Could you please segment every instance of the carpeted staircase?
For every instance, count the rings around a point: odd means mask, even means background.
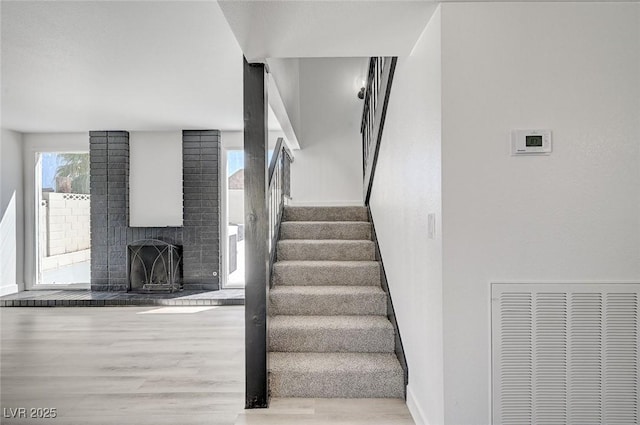
[[[269,347],[270,392],[272,397],[354,398],[404,398],[404,374],[394,352],[394,329],[387,317],[387,296],[380,286],[380,265],[375,260],[374,244],[371,240],[371,230],[366,207],[285,207],[273,273],[273,286],[270,292]]]

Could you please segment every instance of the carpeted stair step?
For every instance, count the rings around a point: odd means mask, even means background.
[[[394,353],[275,353],[270,353],[270,388],[272,397],[344,398],[404,398],[404,382],[403,371]]]
[[[279,261],[274,263],[273,276],[273,285],[347,285],[351,286],[374,285],[380,285],[380,267],[378,263],[373,261]]]
[[[360,240],[356,241],[346,240],[280,240],[277,246],[277,257],[278,261],[287,260],[319,260],[342,261],[363,261],[375,259],[374,244],[372,241]]]
[[[393,352],[395,347],[394,330],[386,316],[292,316],[280,315],[271,317],[269,323],[269,351],[276,352]]]
[[[320,221],[316,222],[300,221],[281,222],[280,233],[280,240],[291,239],[311,239],[324,240],[328,239],[343,240],[371,240],[371,225],[369,222],[347,221]]]
[[[285,207],[283,217],[283,221],[369,221],[368,215],[366,207],[359,207],[356,206],[352,207]]]
[[[337,315],[386,315],[387,309],[387,296],[380,286],[346,286],[274,286],[270,291],[270,314],[275,315],[326,315],[330,316]]]

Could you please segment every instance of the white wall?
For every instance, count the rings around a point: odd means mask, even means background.
[[[222,148],[228,150],[244,150],[244,131],[221,131],[221,140]],[[268,145],[270,149],[274,149],[278,138],[285,137],[283,131],[274,130],[270,130],[268,133]]]
[[[35,205],[35,187],[36,154],[40,152],[89,152],[89,135],[87,131],[79,133],[24,133],[23,138],[23,175],[25,199],[24,203],[25,233],[24,281],[27,290],[32,289],[36,282],[36,271],[35,214],[36,210]]]
[[[362,143],[359,131],[362,111],[362,101],[357,98],[358,86],[355,81],[360,79],[366,58],[341,58],[319,59],[299,59],[301,133],[297,136],[301,149],[295,153],[295,160],[291,168],[292,203],[296,205],[359,205],[363,204],[362,191]]]
[[[13,131],[2,129],[0,137],[0,296],[16,292],[24,288],[24,278],[23,274],[24,262],[24,194],[22,166],[22,134]]]
[[[170,132],[130,132],[129,139],[130,160],[129,183],[129,221],[131,227],[179,227],[183,225],[183,179],[182,134],[180,130]]]
[[[442,149],[445,411],[446,424],[477,425],[490,423],[490,282],[587,282],[640,281],[640,3],[558,3],[442,3]],[[553,131],[553,152],[551,156],[511,157],[507,148],[511,128],[547,128]]]
[[[417,424],[439,424],[443,423],[442,268],[441,193],[441,84],[440,14],[438,9],[420,38],[410,57],[400,57],[397,63],[373,187],[370,205],[409,369],[409,382],[407,390],[407,402]],[[435,213],[437,226],[434,239],[427,239],[427,216]]]
[[[269,87],[269,102],[283,129],[287,135],[287,139],[295,146],[299,146],[297,138],[301,132],[300,111],[300,93],[299,84],[300,80],[299,71],[299,59],[295,58],[270,58],[266,60],[269,68],[269,72],[271,76]]]

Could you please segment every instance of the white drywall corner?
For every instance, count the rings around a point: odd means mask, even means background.
[[[0,139],[0,296],[16,292],[24,288],[23,268],[24,264],[24,216],[23,199],[24,195],[22,150],[23,134],[12,131],[2,129]]]

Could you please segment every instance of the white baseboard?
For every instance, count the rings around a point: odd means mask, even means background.
[[[302,207],[313,206],[363,206],[363,200],[355,200],[333,201],[297,201],[292,199],[286,204],[289,206],[298,206]]]
[[[17,284],[11,284],[9,285],[0,287],[0,296],[3,296],[19,292],[19,288]]]
[[[411,389],[411,387],[407,386],[407,398],[406,403],[410,413],[413,418],[416,425],[429,425],[423,412],[421,408],[417,402],[415,397]]]

